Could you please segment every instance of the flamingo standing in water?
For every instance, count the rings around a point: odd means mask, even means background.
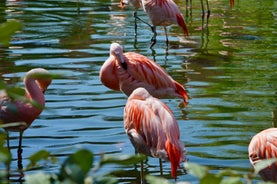
[[[117,43],[112,43],[110,47],[110,56],[105,62],[101,68],[100,73],[100,79],[104,85],[114,90],[120,90],[128,96],[138,87],[143,87],[153,96],[158,98],[167,97],[178,97],[183,99],[185,107],[189,97],[185,89],[183,86],[171,78],[162,67],[155,63],[155,62],[144,56],[134,52],[130,52],[124,53],[122,47]]]
[[[170,25],[175,24],[179,25],[183,30],[185,36],[188,36],[188,30],[185,23],[183,16],[175,2],[172,0],[129,0],[132,5],[134,6],[135,10],[134,17],[145,23],[151,27],[152,31],[154,34],[151,40],[152,42],[150,48],[151,48],[155,45],[157,33],[156,32],[156,26],[163,26],[165,31],[166,37],[166,43],[168,46],[168,37],[166,27]],[[143,20],[138,17],[136,13],[139,7],[140,6],[141,6],[150,19],[153,25],[153,26],[149,24]],[[121,6],[124,6],[124,0],[120,1]],[[135,24],[135,29],[136,27],[136,22]]]
[[[277,160],[277,128],[271,128],[264,130],[254,136],[251,141],[248,148],[249,158],[251,164],[252,164],[254,168],[256,164],[262,160],[276,158]],[[277,161],[269,166],[259,172],[259,173],[263,179],[263,180],[272,182],[277,183]]]
[[[172,112],[167,105],[160,100],[151,96],[146,89],[142,88],[136,88],[129,97],[124,110],[124,124],[125,130],[128,136],[136,151],[145,155],[155,157],[160,159],[160,168],[162,173],[161,159],[165,159],[170,161],[171,165],[171,172],[174,179],[176,180],[177,176],[177,170],[180,166],[180,162],[185,160],[185,155],[184,144],[180,140],[180,134],[178,124]],[[142,162],[141,173],[141,180],[143,177],[143,163]]]
[[[44,107],[45,103],[44,93],[51,82],[51,78],[49,73],[47,70],[40,68],[36,68],[29,71],[26,75],[24,79],[25,88],[26,94],[25,93],[26,99],[22,100],[13,100],[9,98],[7,94],[3,91],[1,91],[0,96],[0,123],[6,124],[5,129],[7,131],[17,131],[20,133],[18,151],[18,156],[20,160],[22,151],[21,147],[22,143],[22,135],[23,133],[39,115],[42,111]],[[14,126],[10,123],[21,123]],[[7,142],[9,144],[9,138]]]

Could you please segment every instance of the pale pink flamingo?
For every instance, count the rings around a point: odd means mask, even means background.
[[[264,130],[254,136],[251,141],[248,147],[249,160],[254,168],[256,164],[262,160],[270,159],[275,158],[277,159],[277,128],[271,128]],[[259,172],[260,176],[266,181],[270,181],[276,183],[277,183],[277,162],[275,162]]]
[[[183,30],[184,35],[188,37],[188,30],[185,23],[183,16],[175,2],[172,0],[129,0],[132,5],[133,5],[135,9],[135,13],[134,14],[135,18],[140,20],[150,26],[154,35],[151,40],[152,40],[152,42],[150,48],[151,48],[155,45],[156,41],[156,26],[163,26],[165,31],[166,37],[166,42],[168,46],[168,37],[166,27],[170,25],[175,24],[179,25]],[[153,25],[153,26],[149,24],[143,20],[138,17],[136,12],[139,7],[140,5],[146,13],[150,19]],[[120,1],[121,6],[123,6],[125,0],[121,1],[123,0]]]
[[[42,111],[44,107],[45,103],[44,93],[47,88],[51,82],[51,77],[48,71],[44,69],[40,68],[36,68],[29,71],[26,75],[24,79],[25,89],[26,93],[25,95],[25,99],[20,98],[14,100],[10,98],[4,91],[1,91],[0,96],[0,122],[5,125],[4,128],[7,131],[17,131],[20,133],[18,151],[18,156],[21,157],[22,149],[21,150],[22,140],[22,134],[32,123],[39,115]],[[13,127],[12,123],[17,123],[17,125]],[[9,147],[9,138],[7,141]]]
[[[189,98],[185,89],[182,85],[171,78],[162,67],[153,61],[146,57],[137,53],[133,52],[129,52],[123,53],[122,47],[117,43],[112,43],[110,47],[110,56],[105,62],[101,68],[100,73],[100,79],[104,85],[114,90],[120,90],[128,96],[138,87],[144,87],[153,96],[158,98],[169,97],[178,97],[184,99],[184,105],[186,105],[188,98]]]
[[[171,164],[171,174],[176,181],[177,175],[177,168],[180,168],[181,161],[185,161],[185,155],[184,144],[180,140],[180,134],[178,124],[172,112],[167,105],[160,100],[151,96],[146,89],[142,88],[136,88],[129,97],[124,110],[124,124],[125,130],[132,144],[137,152],[144,154],[148,156],[155,157],[160,159],[160,167],[162,175],[161,159],[169,160]],[[141,180],[143,177],[143,164],[142,162],[141,173]]]

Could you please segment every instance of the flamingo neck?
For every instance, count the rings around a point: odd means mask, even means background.
[[[40,105],[41,105],[41,108],[43,108],[45,103],[45,99],[43,94],[41,90],[38,86],[35,79],[31,78],[26,78],[24,81],[26,89],[27,97],[29,99],[34,101]]]

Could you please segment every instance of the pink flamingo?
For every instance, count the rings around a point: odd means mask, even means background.
[[[20,133],[18,151],[19,159],[20,159],[22,151],[21,147],[22,143],[22,135],[25,129],[26,130],[42,111],[44,107],[45,103],[44,93],[51,82],[51,78],[49,73],[47,70],[40,68],[36,68],[29,71],[24,78],[24,82],[26,89],[25,99],[14,100],[8,97],[8,95],[3,91],[1,91],[0,96],[0,121],[5,125],[4,127],[6,131],[17,131]],[[15,126],[13,126],[12,123],[18,124]],[[9,148],[9,138],[7,142]]]
[[[268,159],[275,158],[277,159],[277,128],[271,128],[264,130],[254,136],[251,141],[248,147],[249,160],[254,168],[256,164],[262,160]],[[263,179],[263,180],[272,182],[277,183],[277,161],[269,166],[259,172],[259,173]]]
[[[182,98],[184,102],[185,107],[186,105],[188,98],[189,98],[185,89],[182,85],[175,81],[168,75],[164,69],[153,61],[146,57],[137,53],[133,52],[128,52],[123,54],[123,50],[121,46],[117,43],[112,43],[110,47],[110,56],[105,62],[101,68],[100,73],[100,79],[104,85],[114,90],[120,90],[128,96],[138,87],[144,87],[152,95],[158,98],[166,97],[170,97],[170,96]]]
[[[162,175],[162,170],[161,159],[169,160],[171,164],[171,172],[174,179],[176,180],[177,176],[177,170],[180,166],[180,162],[185,160],[185,155],[184,144],[180,140],[180,134],[178,124],[172,112],[167,105],[160,100],[151,96],[146,89],[142,88],[136,88],[129,97],[124,110],[124,124],[125,130],[132,144],[137,152],[144,154],[148,156],[159,158],[160,162],[160,169]],[[141,180],[143,177],[143,163],[141,163]]]
[[[134,6],[135,10],[134,17],[145,23],[150,26],[154,35],[151,40],[152,42],[150,48],[151,48],[155,45],[156,41],[156,26],[163,26],[165,31],[166,37],[166,43],[168,46],[168,37],[166,27],[170,25],[175,24],[179,25],[183,30],[184,35],[188,37],[188,30],[185,23],[183,16],[175,2],[172,0],[129,0],[132,5]],[[138,17],[136,12],[140,5],[146,13],[150,19],[153,25],[153,26],[149,24],[143,20]],[[122,7],[124,4],[124,0],[119,1]],[[136,29],[136,24],[135,27]]]

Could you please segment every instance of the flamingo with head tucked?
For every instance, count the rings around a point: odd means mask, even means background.
[[[189,98],[185,89],[182,85],[171,78],[162,67],[153,61],[148,58],[144,56],[134,52],[130,52],[124,53],[122,47],[117,43],[112,43],[110,49],[110,56],[105,62],[101,68],[100,73],[100,79],[104,85],[114,90],[120,90],[128,96],[133,92],[136,88],[141,87],[145,88],[151,95],[158,98],[171,97],[178,97],[184,99],[184,104],[185,106]]]
[[[260,132],[257,134],[252,138],[248,147],[249,160],[253,167],[259,162],[263,160],[275,158],[277,159],[277,128],[270,128]],[[277,183],[277,162],[276,162],[261,170],[259,173],[263,180],[272,182]]]
[[[124,110],[124,124],[125,130],[132,144],[137,152],[144,154],[148,156],[155,157],[161,159],[169,160],[171,164],[171,172],[174,179],[178,178],[177,177],[177,170],[180,166],[180,162],[185,160],[185,155],[184,144],[180,140],[180,134],[178,124],[172,112],[167,105],[160,100],[151,96],[146,89],[142,88],[136,88],[129,97]],[[143,173],[143,165],[141,168],[141,173]],[[161,161],[160,160],[161,173],[162,171]],[[141,174],[141,179],[143,179],[143,174]]]
[[[32,123],[39,115],[42,111],[44,107],[45,103],[44,93],[47,88],[51,82],[51,77],[48,71],[44,69],[40,68],[36,68],[29,71],[26,75],[24,79],[25,89],[26,93],[25,96],[25,100],[14,100],[8,97],[8,95],[3,91],[1,91],[0,96],[0,123],[5,124],[5,131],[17,131],[20,133],[18,151],[20,156],[22,151],[21,147],[22,143],[22,134]],[[9,124],[14,123],[18,123],[20,122],[22,123],[15,126],[9,126]],[[8,144],[9,146],[9,141]]]

